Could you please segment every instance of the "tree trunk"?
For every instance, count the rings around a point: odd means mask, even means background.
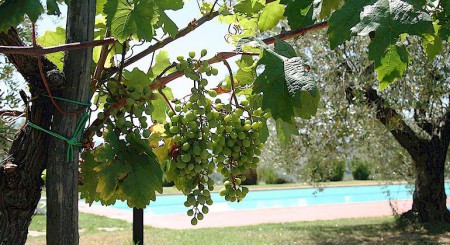
[[[448,147],[448,143],[438,141],[436,142],[431,141],[429,145],[425,148],[421,157],[416,157],[414,160],[415,174],[415,190],[413,196],[413,206],[410,212],[403,215],[406,217],[408,216],[416,218],[422,223],[435,223],[450,222],[450,213],[446,205],[446,201],[447,197],[445,191],[444,170],[447,151]]]
[[[79,244],[78,225],[78,179],[79,147],[73,147],[74,152],[73,158],[66,162],[66,154],[69,149],[67,143],[56,138],[50,138],[49,153],[47,168],[47,244]],[[64,64],[64,72],[67,83],[61,93],[64,98],[70,99],[76,101],[85,102],[89,101],[89,92],[92,58],[92,48],[88,48],[67,52]],[[95,20],[95,12],[96,0],[71,0],[68,9],[66,40],[67,43],[93,40],[93,35]],[[73,137],[77,127],[84,113],[80,113],[74,116],[61,114],[57,112],[53,119],[52,127],[52,131],[69,139]],[[71,103],[60,103],[61,109],[65,112],[74,112],[80,110],[81,106]],[[77,135],[77,140],[81,141],[81,135]]]
[[[369,88],[365,91],[367,103],[377,109],[376,117],[381,123],[390,128],[390,131],[394,137],[411,156],[414,162],[415,178],[415,188],[413,196],[413,205],[411,210],[402,215],[404,218],[409,219],[414,222],[436,224],[444,222],[450,223],[450,214],[446,206],[446,198],[444,176],[444,171],[447,153],[450,141],[450,109],[440,117],[422,124],[417,124],[422,130],[428,134],[429,138],[422,137],[409,126],[395,110],[389,108],[385,100],[379,96],[376,90]],[[352,96],[352,88],[347,88],[347,96]],[[397,127],[391,127],[394,121]]]
[[[47,157],[47,143],[49,135],[42,131],[26,126],[18,132],[10,149],[6,160],[0,164],[0,244],[25,244],[29,225],[41,195],[41,190],[43,183],[41,176]],[[12,62],[28,83],[33,100],[29,105],[27,116],[27,120],[46,129],[50,127],[53,112],[53,108],[48,98],[41,96],[44,86],[39,74],[37,58],[33,56],[23,55],[7,55],[10,62]],[[42,61],[47,80],[51,89],[55,89],[61,87],[64,81],[62,75],[54,64],[43,57]],[[25,46],[18,35],[15,29],[11,28],[7,33],[0,32],[0,45],[11,46]]]

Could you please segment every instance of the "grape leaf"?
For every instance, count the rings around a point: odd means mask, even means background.
[[[234,12],[244,14],[250,17],[257,13],[262,9],[264,8],[264,4],[261,3],[260,0],[243,0],[234,6]]]
[[[406,68],[403,63],[406,60],[404,56],[408,56],[407,52],[402,50],[398,46],[394,47],[400,35],[404,33],[415,35],[421,35],[425,33],[434,33],[434,31],[430,16],[424,13],[415,12],[412,5],[401,0],[379,0],[371,6],[366,6],[361,14],[361,21],[351,29],[353,32],[364,36],[374,32],[374,37],[369,45],[369,58],[375,62],[375,68],[378,73],[378,77],[383,85],[394,82],[403,72],[402,70]],[[391,65],[395,67],[388,68],[387,65]]]
[[[97,0],[96,5],[96,15],[103,14],[104,14],[103,11],[105,3],[106,5],[107,0]]]
[[[155,60],[155,65],[149,68],[148,73],[149,77],[152,79],[156,78],[156,76],[160,75],[167,67],[171,65],[170,59],[168,53],[168,51],[164,50],[162,50],[156,55]],[[175,71],[175,68],[169,69],[171,70],[165,71],[168,73]]]
[[[443,48],[442,41],[443,41],[439,33],[441,26],[435,24],[433,25],[435,32],[433,35],[429,34],[424,34],[422,40],[422,45],[427,55],[431,60],[435,58],[435,56],[441,52]]]
[[[320,94],[316,85],[309,73],[309,68],[305,64],[302,58],[295,57],[284,61],[284,70],[287,87],[290,96],[293,103],[295,115],[304,118],[308,119],[316,113],[317,109],[320,99]]]
[[[327,31],[330,43],[330,47],[333,49],[339,45],[350,39],[352,33],[350,29],[360,22],[360,14],[365,6],[373,3],[377,0],[347,0],[339,11],[336,11],[333,13],[328,21],[329,27]]]
[[[12,26],[16,26],[22,22],[25,14],[27,15],[32,22],[36,22],[39,16],[44,10],[44,9],[39,0],[17,0],[13,1],[10,0],[6,1],[0,1],[0,16],[2,16],[0,23],[0,31],[6,31]]]
[[[375,65],[377,68],[377,76],[380,82],[379,90],[382,90],[389,86],[392,82],[394,82],[396,78],[402,77],[403,73],[407,68],[409,60],[409,57],[405,46],[391,45],[387,48],[386,52],[379,62],[381,63],[376,62]]]
[[[440,36],[436,36],[427,34],[425,34],[423,40],[422,45],[424,48],[427,55],[430,59],[434,59],[438,53],[439,54],[443,49],[442,39]]]
[[[275,43],[274,46],[274,50],[276,53],[288,58],[298,57],[297,56],[297,54],[294,48],[288,43],[282,40],[278,39]]]
[[[283,14],[284,12],[284,6],[279,4],[279,0],[277,0],[266,5],[258,19],[258,28],[262,31],[264,31],[269,30],[273,28],[278,24],[280,20],[284,18]]]
[[[82,184],[79,186],[80,192],[80,198],[85,200],[85,202],[91,204],[95,201],[100,201],[100,194],[96,190],[98,183],[98,179],[97,172],[93,170],[99,165],[97,161],[95,161],[94,156],[91,151],[84,151],[81,156],[83,161],[80,165],[80,176],[82,180]]]
[[[165,0],[163,1],[156,1],[155,3],[161,11],[166,10],[178,10],[183,8],[184,4],[183,0]]]
[[[169,109],[170,109],[165,100],[160,94],[156,94],[156,99],[151,101],[154,107],[154,110],[151,116],[152,120],[159,122],[164,122],[166,119],[166,114]],[[172,100],[173,99],[173,95],[170,88],[168,87],[167,87],[163,89],[164,94],[167,96],[168,100]]]
[[[173,37],[175,37],[178,33],[178,26],[169,18],[165,12],[160,12],[158,26],[162,26],[163,31]]]
[[[237,61],[236,62],[236,63],[240,69],[237,71],[234,77],[236,83],[242,86],[251,84],[255,79],[257,75],[255,67],[256,63],[252,57],[247,55],[242,55],[241,59]]]
[[[296,28],[310,25],[314,23],[313,17],[313,13],[314,9],[313,4],[314,0],[281,0],[280,3],[287,5],[284,13],[288,20],[289,26],[292,28]]]
[[[253,93],[263,93],[262,102],[263,109],[270,109],[274,119],[280,119],[290,123],[293,117],[309,118],[316,112],[320,96],[314,80],[312,79],[308,69],[301,58],[297,57],[289,58],[284,57],[272,51],[265,49],[262,58],[258,61],[258,65],[264,65],[265,69],[256,79],[254,85]]]
[[[172,143],[172,138],[167,138],[165,139],[164,140],[164,144],[160,146],[153,149],[153,152],[157,158],[159,163],[161,163],[165,161],[169,158],[169,151],[171,147],[172,147],[174,143]]]
[[[152,81],[148,75],[136,67],[132,71],[124,70],[123,75],[125,79],[124,83],[127,87],[131,87],[137,89],[135,90],[141,92],[143,91],[143,87],[148,86],[150,85]]]
[[[276,123],[277,137],[280,143],[285,146],[289,143],[291,142],[292,136],[293,135],[299,135],[299,133],[296,125],[294,120],[289,121],[291,122],[286,122],[280,119],[279,119],[275,121]]]
[[[131,166],[125,162],[115,160],[109,163],[104,163],[96,168],[98,171],[98,184],[96,190],[96,192],[100,194],[102,201],[108,204],[116,200],[115,196],[119,181],[123,181],[128,175],[131,170]]]
[[[345,1],[343,0],[322,0],[320,4],[320,10],[318,18],[322,20],[329,18],[333,12],[341,7]]]
[[[147,141],[132,136],[128,152],[124,156],[124,160],[131,166],[131,170],[128,174],[127,178],[123,181],[122,186],[123,196],[124,194],[130,207],[143,208],[149,204],[150,200],[155,201],[156,199],[156,192],[163,193],[162,184],[162,171],[160,166],[156,160],[155,156],[146,144]]]
[[[35,40],[39,43],[39,44],[45,47],[52,46],[57,46],[65,43],[65,29],[61,28],[62,27],[57,27],[55,31],[46,31],[43,36],[41,36]],[[61,70],[63,69],[64,57],[64,52],[58,52],[54,53],[48,54],[45,56]]]
[[[61,13],[56,0],[47,0],[46,3],[47,10],[47,14],[52,15],[58,15],[58,17]],[[59,0],[58,2],[60,2]]]
[[[134,4],[130,3],[126,0],[109,0],[104,6],[104,12],[107,16],[107,25],[111,30],[111,35],[115,37],[120,41],[124,41],[131,36],[149,41],[151,41],[154,35],[155,31],[153,26],[158,19],[157,18],[154,2],[141,0]]]

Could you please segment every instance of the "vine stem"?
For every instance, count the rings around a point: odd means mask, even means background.
[[[230,65],[227,60],[223,60],[224,65],[226,66],[228,70],[230,75],[230,79],[232,91],[230,100],[232,99],[236,100],[235,101],[237,107],[239,105],[238,100],[236,96],[235,89],[233,73]]]
[[[105,63],[108,55],[109,53],[109,44],[106,44],[102,46],[99,60],[97,63],[94,73],[91,83],[91,91],[94,91],[101,77],[102,71],[103,73]],[[107,29],[105,34],[105,38],[109,38],[110,34],[110,31],[111,30]]]
[[[162,90],[163,89],[158,89],[159,94],[163,97],[170,108],[175,115],[177,114],[170,102],[165,94]]]
[[[91,41],[83,42],[78,42],[60,45],[58,46],[45,47],[35,46],[31,47],[15,46],[0,46],[0,53],[9,54],[13,54],[36,55],[42,55],[59,52],[79,49],[83,49],[89,47],[101,46],[111,44],[115,42],[115,38],[105,38],[107,39]]]

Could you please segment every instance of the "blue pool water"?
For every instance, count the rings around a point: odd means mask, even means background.
[[[412,199],[412,189],[406,185],[402,184],[394,185],[337,187],[328,187],[319,192],[317,188],[290,189],[272,190],[250,191],[247,195],[244,200],[239,203],[231,203],[226,201],[216,193],[211,193],[214,203],[210,208],[211,212],[229,210],[245,210],[280,207],[291,207],[308,206],[328,204],[334,204],[357,203],[390,200],[401,200]],[[157,197],[156,202],[151,202],[144,212],[156,215],[183,214],[188,210],[183,204],[187,198],[183,195],[161,195]],[[120,209],[130,209],[125,202],[118,202],[112,207]],[[446,189],[449,189],[450,183],[446,183]]]

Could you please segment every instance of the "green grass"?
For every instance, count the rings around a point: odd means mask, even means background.
[[[150,244],[181,244],[185,245],[194,244],[290,244],[370,244],[378,243],[391,244],[409,244],[450,243],[450,233],[434,234],[429,233],[424,230],[414,230],[398,228],[393,217],[381,217],[377,218],[351,219],[344,219],[328,221],[297,222],[293,223],[267,224],[239,227],[198,229],[194,230],[174,230],[145,227],[145,243]],[[131,223],[83,213],[80,216],[80,244],[131,244]],[[29,230],[38,229],[42,230],[45,225],[45,216],[35,216]],[[30,238],[27,244],[45,244],[45,236]],[[112,231],[106,231],[98,230],[97,227],[107,227],[119,229]]]

